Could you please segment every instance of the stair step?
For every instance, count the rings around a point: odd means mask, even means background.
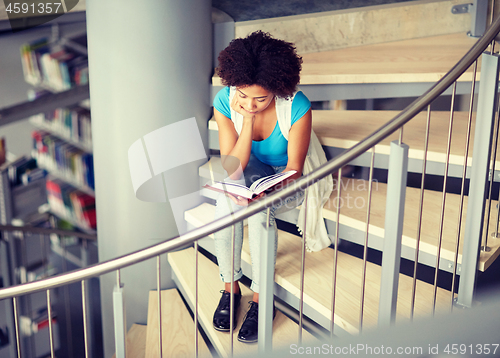
[[[195,350],[194,341],[194,322],[177,290],[175,289],[161,291],[162,312],[162,352],[164,357],[175,357],[182,356],[187,357],[194,356]],[[145,353],[148,358],[155,357],[159,357],[158,306],[158,298],[157,291],[150,291],[149,296],[147,327],[147,336]],[[198,340],[200,357],[212,357],[207,345],[199,332]]]
[[[340,224],[350,228],[355,228],[365,233],[366,227],[366,215],[368,196],[368,182],[364,180],[343,178],[341,192]],[[440,218],[442,207],[442,193],[430,190],[424,190],[424,198],[419,250],[420,254],[428,254],[432,261],[426,264],[434,266],[438,249]],[[460,201],[460,195],[447,193],[446,200],[442,238],[440,268],[450,271],[454,262],[457,238],[458,217]],[[406,187],[406,195],[405,212],[402,243],[403,247],[403,257],[414,261],[417,237],[418,212],[421,192],[419,188]],[[369,231],[370,235],[369,246],[382,251],[384,234],[387,184],[374,182],[372,192],[372,201]],[[500,240],[495,238],[489,238],[490,252],[481,252],[478,264],[478,270],[485,271],[500,254]],[[333,222],[337,221],[336,189],[324,207],[323,214],[324,218]],[[459,246],[458,263],[462,263],[462,251],[466,213],[468,198],[464,196],[464,209],[462,213],[462,227]],[[494,232],[497,213],[495,209],[490,212],[489,233]],[[350,240],[349,236],[343,235],[341,230],[341,238]],[[444,261],[451,267],[444,267]],[[374,237],[381,238],[375,243]]]
[[[332,51],[315,52],[302,55],[303,60],[300,85],[335,84],[369,84],[392,83],[422,83],[435,82],[442,78],[474,44],[477,40],[469,37],[464,33],[436,36],[377,44],[340,49]],[[472,73],[470,70],[460,77],[459,81],[471,81]],[[222,85],[220,78],[216,75],[212,79],[212,84],[217,87]]]
[[[338,262],[335,316],[335,323],[347,332],[355,334],[359,332],[359,321],[362,268],[362,260],[338,251]],[[332,279],[334,250],[329,247],[320,252],[306,252],[304,303],[311,307],[327,319],[331,319]],[[295,297],[299,297],[301,250],[301,239],[296,236],[279,230],[279,239],[275,278],[276,283]],[[378,265],[367,263],[367,269],[363,320],[365,328],[373,328],[377,327],[379,293],[381,269]],[[413,281],[411,277],[400,274],[398,295],[397,322],[407,321],[410,317],[411,294]],[[415,317],[432,315],[433,286],[421,281],[417,281],[415,307]],[[191,225],[205,224],[213,220],[215,207],[206,202],[196,208],[186,212],[185,218]],[[450,292],[443,289],[437,288],[436,311],[449,311],[452,298]],[[243,242],[242,260],[248,264],[251,262],[247,238]],[[245,239],[247,234],[245,229]]]
[[[368,180],[343,178],[341,189],[341,207],[340,228],[341,238],[364,245],[364,235],[366,228],[366,207],[368,196]],[[427,254],[426,258],[421,256],[418,261],[434,267],[437,253],[439,223],[441,210],[442,193],[425,189],[424,196],[423,214],[419,249],[420,255]],[[446,197],[445,216],[443,230],[440,268],[449,271],[453,268],[450,264],[455,262],[455,256],[460,195],[448,193]],[[387,184],[374,182],[372,193],[372,201],[369,234],[369,247],[382,251],[384,234]],[[403,247],[402,256],[410,260],[414,260],[417,236],[417,222],[420,197],[420,189],[407,187],[403,236]],[[500,254],[500,239],[490,238],[488,244],[492,250],[488,252],[482,251],[479,258],[478,269],[483,272],[491,265]],[[211,157],[210,161],[199,168],[199,174],[202,178],[211,179],[211,169],[216,180],[223,180],[223,169],[219,157]],[[337,216],[336,211],[337,193],[335,189],[323,210],[323,217],[336,224]],[[494,232],[497,213],[493,204],[490,214],[489,233]],[[462,227],[460,243],[464,242],[463,237],[468,198],[464,196],[464,210],[462,214]],[[204,194],[215,200],[217,193],[210,190],[205,190]],[[459,247],[458,264],[462,262],[462,243]],[[193,225],[200,226],[195,217],[191,217]],[[354,235],[351,229],[358,229],[358,235]],[[283,216],[287,222],[290,215]],[[350,234],[344,235],[349,230]]]
[[[220,291],[223,287],[217,266],[204,256],[200,254],[198,258],[199,272],[199,321],[218,353],[223,357],[230,356],[230,334],[217,331],[212,327],[212,318],[221,296]],[[168,259],[178,283],[190,305],[194,307],[195,264],[194,248],[168,253]],[[298,325],[278,311],[273,322],[273,347],[284,347],[296,342],[298,335]],[[237,341],[236,336],[242,323],[247,310],[247,302],[252,300],[252,292],[242,284],[241,287],[242,294],[241,303],[241,308],[239,309],[236,328],[234,332],[234,355],[257,353],[258,344],[247,344]],[[303,336],[304,342],[310,342],[316,339],[304,330]]]
[[[146,358],[146,346],[147,326],[137,324],[133,324],[129,330],[126,336],[127,340],[126,354],[127,358]],[[116,354],[112,356],[115,358]]]
[[[321,144],[326,147],[348,149],[361,141],[397,115],[399,111],[367,111],[349,110],[345,111],[323,110],[312,110],[313,128]],[[446,111],[432,111],[431,116],[429,143],[427,157],[427,172],[432,174],[443,175],[444,171],[444,165],[433,168],[433,163],[444,164],[446,160],[447,141],[449,128],[450,113]],[[421,172],[425,146],[425,136],[427,113],[422,112],[404,126],[403,137],[403,142],[409,145],[409,170],[413,172]],[[450,153],[450,164],[449,175],[461,177],[463,169],[465,144],[467,131],[468,117],[468,112],[455,112]],[[388,156],[390,152],[390,142],[399,139],[399,131],[384,140],[374,148],[377,156]],[[209,145],[211,149],[219,149],[218,140],[218,129],[216,121],[213,117],[209,122],[210,140]],[[475,115],[473,117],[467,165],[472,165],[472,155]],[[366,153],[363,158],[357,159],[355,164],[369,166],[370,155]],[[387,168],[387,160],[376,160],[375,166]],[[496,166],[497,170],[496,181],[500,178],[498,171],[500,167],[500,151],[498,152]]]

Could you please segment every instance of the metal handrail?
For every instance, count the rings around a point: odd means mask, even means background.
[[[500,17],[490,27],[486,32],[456,65],[439,81],[386,124],[352,147],[326,163],[307,175],[302,177],[282,190],[265,197],[243,209],[233,214],[222,218],[180,236],[141,250],[82,269],[42,280],[7,288],[0,290],[0,300],[49,289],[84,280],[114,271],[180,248],[190,244],[212,233],[228,227],[265,209],[272,206],[275,201],[279,201],[315,183],[328,175],[333,173],[389,136],[405,124],[441,94],[464,73],[489,45],[500,31]]]

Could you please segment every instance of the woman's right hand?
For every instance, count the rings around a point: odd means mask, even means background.
[[[253,115],[244,110],[242,106],[238,103],[237,96],[238,95],[234,95],[233,99],[231,102],[231,109],[242,115],[245,118],[243,119],[251,120],[253,125],[253,123],[255,119],[255,115]]]

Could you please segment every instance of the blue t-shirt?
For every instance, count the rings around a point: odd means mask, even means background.
[[[287,165],[288,159],[287,153],[288,141],[283,137],[277,121],[274,129],[270,136],[261,141],[252,141],[252,147],[251,152],[263,163],[274,166],[280,166]],[[303,117],[310,108],[311,104],[307,97],[299,90],[294,97],[291,110],[291,122],[292,126],[298,120]],[[219,91],[214,99],[213,106],[222,114],[228,118],[231,118],[231,112],[229,100],[230,90],[228,86]]]

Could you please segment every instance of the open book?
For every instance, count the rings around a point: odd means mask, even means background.
[[[261,178],[253,183],[249,188],[243,185],[235,183],[229,182],[216,182],[211,184],[207,184],[203,187],[220,192],[227,193],[237,196],[240,196],[249,199],[251,199],[265,191],[273,187],[278,183],[282,182],[296,173],[295,169],[289,171],[283,172]]]

